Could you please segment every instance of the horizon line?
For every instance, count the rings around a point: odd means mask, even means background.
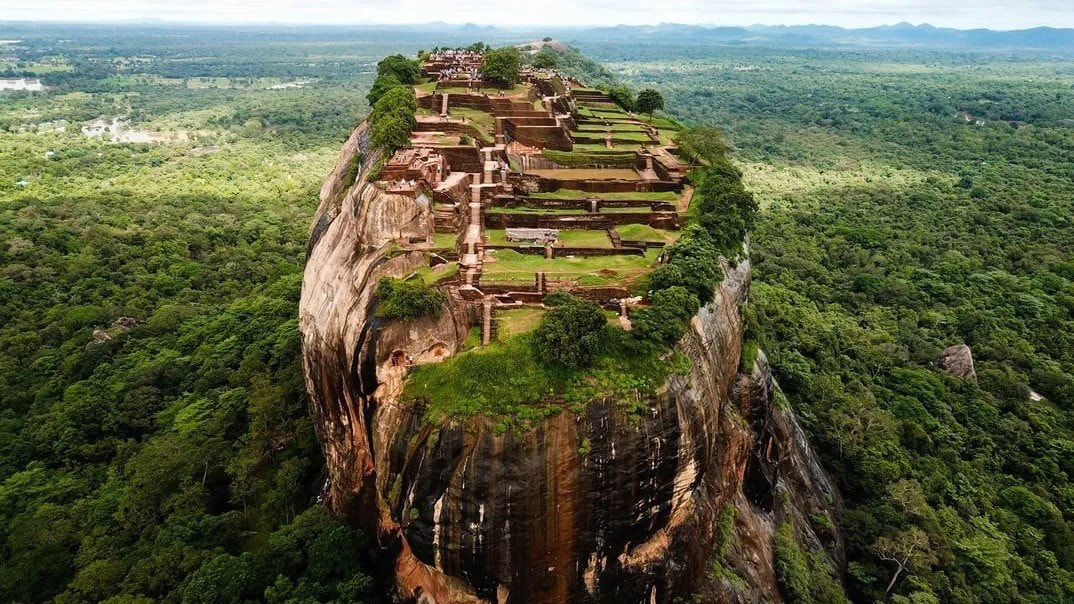
[[[961,28],[945,26],[937,26],[925,21],[916,24],[906,20],[889,23],[852,27],[820,22],[802,24],[770,23],[757,22],[745,25],[694,22],[666,22],[633,24],[625,23],[594,23],[570,25],[556,24],[514,24],[484,23],[471,21],[459,22],[435,21],[399,23],[382,22],[376,23],[336,23],[309,21],[211,21],[176,19],[135,18],[114,20],[18,19],[0,19],[0,27],[15,25],[67,25],[71,26],[90,25],[98,26],[157,25],[216,27],[262,27],[267,26],[357,28],[371,29],[440,26],[461,28],[470,26],[487,29],[524,30],[579,30],[601,28],[635,27],[685,26],[705,28],[731,28],[746,29],[760,27],[784,27],[789,28],[828,27],[850,31],[900,26],[921,27],[964,32],[969,31],[1018,32],[1038,29],[1057,30],[1074,30],[1074,27],[1058,27],[1045,24],[1005,29],[986,27]]]

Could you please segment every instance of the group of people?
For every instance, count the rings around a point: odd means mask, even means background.
[[[438,75],[438,82],[451,81],[449,80],[457,79],[456,76],[461,74],[466,75],[469,80],[476,80],[480,78],[480,70],[475,67],[466,68],[460,67],[449,67],[440,71]]]

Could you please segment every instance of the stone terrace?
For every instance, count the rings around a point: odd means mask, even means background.
[[[492,340],[497,310],[529,306],[539,310],[545,293],[560,290],[593,299],[618,312],[620,323],[629,328],[629,307],[643,303],[643,278],[664,260],[664,247],[677,239],[692,192],[683,180],[690,166],[682,161],[670,139],[673,133],[621,110],[604,92],[587,88],[553,70],[523,69],[523,83],[506,91],[486,85],[481,72],[482,54],[462,51],[434,53],[421,67],[426,81],[415,86],[419,110],[410,148],[401,150],[383,164],[377,186],[432,204],[436,233],[427,241],[398,241],[402,248],[427,251],[435,284],[474,304],[486,345]],[[456,262],[459,270],[442,265]]]

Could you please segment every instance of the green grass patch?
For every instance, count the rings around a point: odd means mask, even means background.
[[[647,132],[638,132],[622,131],[620,132],[614,132],[612,136],[613,140],[613,144],[620,141],[631,142],[639,142],[648,143],[652,142],[652,139]]]
[[[618,328],[609,327],[606,336],[607,344],[591,368],[576,371],[556,364],[542,364],[537,360],[529,334],[513,335],[487,346],[461,353],[440,363],[415,367],[409,378],[402,396],[403,401],[425,400],[428,404],[427,422],[438,423],[447,419],[482,415],[495,420],[500,431],[526,427],[532,423],[554,415],[566,408],[580,413],[585,403],[610,395],[621,401],[633,413],[641,413],[647,400],[666,380],[670,373],[689,371],[689,361],[680,353],[642,353],[629,346],[630,335]]]
[[[563,246],[569,248],[573,247],[594,248],[612,248],[611,240],[606,231],[602,230],[560,230],[558,240]]]
[[[606,125],[598,123],[588,122],[577,125],[577,131],[582,132],[604,132],[608,131],[617,132],[646,132],[646,127],[640,123],[628,122],[614,122]]]
[[[466,339],[460,349],[460,353],[479,347],[482,341],[481,327],[475,326],[469,329]]]
[[[502,341],[513,336],[531,332],[537,327],[545,312],[543,308],[532,308],[526,307],[497,311],[495,317],[498,327],[497,339]]]
[[[572,149],[576,152],[621,153],[632,153],[641,150],[643,145],[636,143],[625,143],[615,144],[613,140],[613,147],[609,148],[603,143],[575,143]]]
[[[434,233],[433,238],[433,244],[436,249],[455,249],[458,237],[456,233]]]
[[[654,117],[651,122],[652,125],[662,130],[667,130],[675,132],[682,130],[682,126],[675,120],[667,117]]]
[[[574,167],[581,167],[593,165],[606,166],[620,168],[633,168],[637,156],[632,152],[602,148],[602,151],[590,151],[586,152],[572,151],[560,151],[549,149],[542,149],[541,154],[561,166]]]
[[[518,253],[512,250],[496,250],[488,254],[494,261],[486,261],[483,267],[482,280],[495,283],[528,283],[533,282],[535,271],[544,270],[549,280],[576,280],[581,285],[596,285],[623,284],[652,271],[661,250],[648,250],[644,256],[622,255],[587,257],[559,257],[547,260],[543,256]],[[580,280],[584,277],[590,277],[598,282],[584,283]]]
[[[476,109],[465,107],[454,107],[449,109],[449,116],[456,119],[460,119],[465,118],[467,123],[473,126],[485,134],[491,136],[495,136],[495,118],[489,113]]]
[[[652,208],[648,206],[642,206],[640,207],[603,207],[600,209],[600,213],[613,214],[621,214],[625,213],[629,214],[638,213],[652,213]]]
[[[647,241],[673,243],[678,237],[678,232],[654,228],[650,226],[641,224],[631,224],[615,227],[621,238],[621,239],[631,241]]]
[[[447,264],[441,265],[435,268],[431,267],[422,267],[416,270],[415,274],[423,280],[427,285],[432,285],[451,278],[455,276],[459,273],[460,267],[458,263],[453,262]]]

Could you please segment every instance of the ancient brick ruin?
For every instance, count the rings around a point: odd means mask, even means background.
[[[433,204],[436,236],[429,241],[398,240],[403,250],[426,250],[436,269],[453,275],[436,283],[490,312],[538,303],[547,292],[563,290],[621,310],[625,326],[630,306],[645,303],[634,285],[662,260],[662,249],[676,239],[692,194],[683,179],[690,165],[680,159],[669,123],[663,129],[619,109],[605,92],[588,88],[556,71],[523,67],[521,84],[505,91],[487,85],[481,73],[482,53],[450,50],[434,53],[421,66],[427,82],[414,87],[419,108],[409,147],[398,151],[384,163],[376,184],[387,192],[407,195]],[[443,265],[445,261],[458,264],[458,272]],[[633,260],[618,263],[609,256]]]

